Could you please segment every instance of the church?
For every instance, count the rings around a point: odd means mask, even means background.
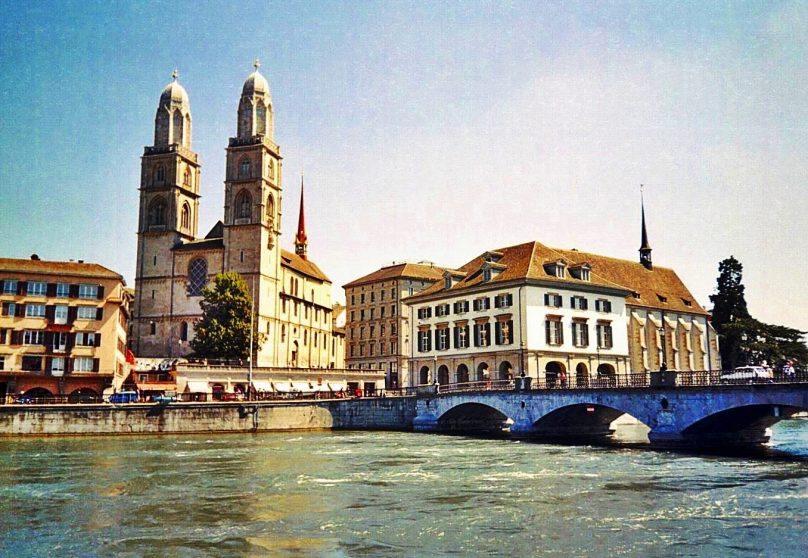
[[[141,165],[135,294],[132,304],[131,347],[138,357],[180,357],[189,354],[194,322],[201,317],[202,289],[220,272],[237,272],[245,279],[254,301],[256,330],[266,339],[252,360],[258,367],[342,368],[344,364],[344,333],[332,324],[331,281],[309,257],[305,228],[303,186],[301,179],[299,221],[293,252],[280,248],[282,201],[282,158],[279,146],[274,141],[274,114],[269,85],[255,61],[255,70],[246,78],[238,104],[236,136],[230,138],[226,151],[226,169],[223,219],[202,237],[198,229],[201,175],[199,156],[192,150],[192,120],[189,97],[175,74],[161,94],[155,118],[154,143],[144,149]]]

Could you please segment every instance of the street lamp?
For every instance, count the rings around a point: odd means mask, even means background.
[[[744,356],[745,364],[748,365],[749,363],[749,353],[746,347],[746,343],[748,339],[747,333],[742,333],[740,338],[741,340],[741,351]]]

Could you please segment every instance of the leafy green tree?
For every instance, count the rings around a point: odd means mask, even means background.
[[[751,319],[747,307],[744,294],[745,289],[742,283],[742,276],[743,266],[733,255],[719,263],[719,274],[716,293],[709,298],[713,304],[712,317],[712,324],[719,336],[722,364],[725,369],[731,369],[743,362],[745,357],[742,346],[744,334],[748,339]]]
[[[249,355],[249,344],[252,302],[247,285],[241,275],[235,272],[227,272],[216,275],[212,284],[204,288],[202,292],[203,299],[201,303],[202,318],[194,324],[195,336],[190,344],[196,356],[207,358],[236,359],[247,359]],[[255,333],[253,341],[254,351],[259,348],[263,341],[263,335]]]

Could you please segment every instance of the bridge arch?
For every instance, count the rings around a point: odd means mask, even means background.
[[[499,374],[497,379],[502,380],[508,380],[513,379],[513,367],[509,361],[502,361],[499,366]]]
[[[610,425],[619,417],[625,414],[634,416],[622,409],[599,403],[589,402],[577,402],[570,404],[560,404],[553,409],[549,410],[535,421],[529,433],[531,437],[550,439],[602,439],[614,432]]]
[[[505,412],[495,407],[480,402],[467,402],[452,407],[437,418],[437,426],[439,431],[453,433],[476,433],[501,434],[512,421]]]
[[[469,370],[467,365],[462,363],[457,367],[456,374],[456,379],[457,383],[465,383],[469,382]]]

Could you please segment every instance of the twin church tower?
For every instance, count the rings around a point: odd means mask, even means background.
[[[201,172],[198,156],[192,149],[192,121],[188,94],[177,81],[176,71],[161,95],[155,118],[154,145],[145,147],[141,167],[137,260],[131,337],[134,352],[141,357],[180,357],[191,352],[188,341],[193,337],[193,322],[201,316],[201,291],[219,272],[234,271],[243,275],[255,302],[256,328],[266,339],[254,358],[257,366],[320,367],[342,367],[344,335],[334,335],[332,320],[331,281],[307,256],[302,184],[299,221],[294,253],[281,249],[282,159],[279,146],[274,143],[274,115],[269,83],[256,67],[244,82],[237,112],[237,135],[229,139],[226,155],[224,217],[201,239],[198,230]]]

